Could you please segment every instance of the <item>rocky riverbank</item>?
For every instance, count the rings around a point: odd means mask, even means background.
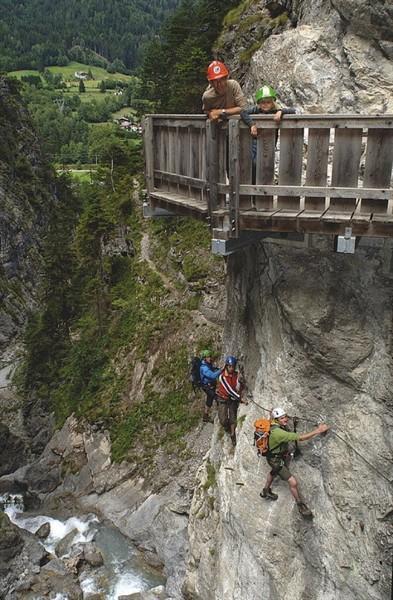
[[[185,559],[188,547],[187,529],[196,471],[209,447],[212,426],[199,427],[190,437],[188,443],[190,458],[183,464],[167,463],[164,455],[157,456],[156,467],[160,471],[156,478],[145,479],[134,473],[138,470],[136,464],[123,463],[119,465],[111,463],[109,434],[104,431],[95,431],[88,424],[79,422],[71,416],[60,431],[56,432],[39,459],[0,479],[0,493],[4,494],[24,492],[27,505],[39,512],[87,513],[91,512],[103,519],[108,519],[136,545],[146,563],[162,572],[167,581],[166,588],[168,597],[180,598],[182,584],[185,574]],[[22,559],[11,556],[8,567],[14,578],[21,574],[20,563]],[[47,560],[46,554],[36,550],[38,558],[33,564],[37,576],[41,571],[40,562]],[[29,572],[16,585],[33,589]],[[7,524],[14,533],[14,527]]]

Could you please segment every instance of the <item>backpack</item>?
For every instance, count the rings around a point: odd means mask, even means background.
[[[200,369],[201,365],[202,362],[200,357],[196,356],[194,356],[191,361],[190,368],[190,381],[192,385],[194,392],[199,388],[201,387]]]
[[[254,436],[254,444],[256,447],[258,456],[267,456],[269,449],[269,437],[271,429],[271,419],[257,419],[254,423],[254,429],[255,427]]]

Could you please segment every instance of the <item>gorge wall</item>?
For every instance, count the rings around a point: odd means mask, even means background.
[[[10,376],[16,365],[16,357],[20,349],[19,338],[24,329],[28,316],[38,305],[37,292],[42,273],[43,257],[43,237],[47,229],[50,212],[55,202],[53,176],[42,156],[39,140],[32,126],[30,117],[21,100],[17,81],[0,76],[0,286],[1,309],[0,314],[0,405],[1,413],[0,474],[8,473],[23,463],[29,451],[27,442],[29,435],[24,426],[29,411],[23,413],[21,400],[10,383]],[[48,426],[48,416],[44,413],[40,422]]]
[[[393,460],[391,435],[392,419],[392,306],[393,282],[390,270],[391,250],[385,259],[386,248],[362,247],[353,257],[334,254],[325,241],[313,248],[293,248],[265,243],[230,257],[228,263],[228,313],[225,339],[227,352],[242,352],[252,399],[262,407],[284,406],[288,413],[310,420],[300,424],[300,431],[312,430],[315,422],[324,420],[333,427],[327,436],[301,445],[302,454],[291,466],[315,515],[313,522],[304,521],[298,512],[286,484],[278,482],[274,489],[279,495],[278,501],[270,503],[258,497],[267,475],[266,460],[257,458],[253,442],[253,420],[267,415],[253,402],[241,408],[238,441],[234,454],[227,438],[222,440],[217,427],[207,462],[201,470],[191,509],[189,532],[191,549],[185,597],[204,600],[230,598],[234,600],[257,598],[305,600],[378,600],[389,597],[393,538],[392,501]]]

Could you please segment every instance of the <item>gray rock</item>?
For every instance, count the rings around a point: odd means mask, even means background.
[[[24,543],[23,539],[17,527],[11,523],[8,516],[4,513],[0,513],[0,571],[8,567],[4,566],[13,558],[20,553],[23,547]]]
[[[8,427],[4,424],[0,422],[0,476],[10,473],[23,465],[26,461],[26,451],[24,442],[18,437],[11,433]]]
[[[63,576],[66,575],[67,571],[65,566],[63,562],[58,557],[57,559],[53,559],[51,560],[46,564],[42,567],[42,572],[47,573],[51,573],[57,575]]]
[[[77,529],[73,529],[62,539],[60,540],[56,546],[55,551],[57,556],[60,557],[70,553],[72,543],[74,539],[78,532],[78,530]]]
[[[94,543],[89,543],[84,546],[83,555],[84,559],[90,566],[95,567],[101,567],[104,563],[103,557],[100,551]]]
[[[50,532],[50,523],[46,522],[47,523],[43,523],[35,533],[35,535],[41,539],[45,539],[49,536]]]
[[[58,486],[61,480],[61,474],[58,466],[48,469],[48,464],[43,460],[33,464],[26,470],[26,480],[31,488],[35,491],[42,493],[46,493],[54,491]]]

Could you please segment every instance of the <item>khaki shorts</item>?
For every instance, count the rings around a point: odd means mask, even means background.
[[[288,467],[288,462],[283,459],[284,458],[279,457],[275,458],[273,457],[267,459],[268,464],[272,467],[270,474],[274,477],[278,475],[282,480],[287,481],[292,475]]]

